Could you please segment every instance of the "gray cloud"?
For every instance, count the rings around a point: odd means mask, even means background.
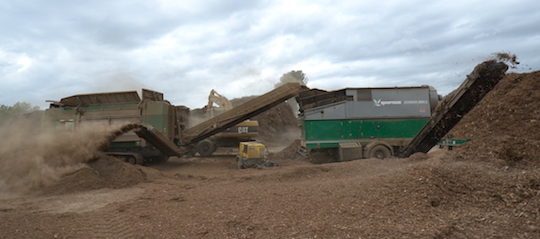
[[[231,98],[262,93],[270,89],[283,73],[292,70],[303,70],[310,79],[308,86],[329,89],[348,87],[416,85],[431,84],[444,94],[458,85],[476,64],[486,59],[492,52],[507,51],[517,54],[523,64],[516,71],[536,70],[540,68],[538,23],[540,15],[536,10],[540,4],[533,1],[498,1],[487,4],[482,1],[342,1],[186,1],[64,1],[3,1],[0,5],[0,104],[12,104],[17,101],[27,101],[45,107],[45,99],[56,99],[74,94],[104,91],[129,90],[144,87],[162,91],[171,102],[196,107],[203,105],[209,89],[215,89]]]

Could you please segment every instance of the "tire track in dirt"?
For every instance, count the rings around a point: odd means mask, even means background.
[[[61,218],[66,217],[71,217],[75,219],[66,224],[65,222],[60,224],[63,228],[56,228],[51,231],[60,233],[63,236],[79,238],[135,238],[137,234],[134,223],[138,218],[134,215],[126,211],[124,207],[118,207],[125,203],[130,204],[144,193],[144,190],[140,188],[130,188],[126,189],[118,189],[114,190],[106,189],[74,194],[68,194],[45,197],[38,199],[33,199],[32,203],[37,208],[32,212],[42,214],[46,217]],[[64,230],[64,227],[69,228],[69,230]]]
[[[116,238],[120,239],[137,238],[137,229],[136,224],[137,220],[137,216],[116,208],[113,209],[109,207],[89,214],[82,218],[82,222],[77,234],[76,237],[97,238]]]
[[[103,214],[103,220],[95,224],[91,225],[88,229],[90,230],[89,233],[93,234],[92,237],[97,238],[117,238],[121,239],[126,238],[135,238],[137,234],[134,229],[135,229],[133,224],[134,218],[128,215],[113,211]]]

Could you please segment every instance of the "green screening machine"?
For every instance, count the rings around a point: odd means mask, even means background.
[[[420,86],[416,87],[364,88],[349,88],[328,92],[320,90],[312,90],[301,93],[297,98],[301,110],[300,119],[303,130],[303,145],[312,152],[324,152],[328,154],[339,156],[338,160],[345,160],[374,157],[381,158],[389,157],[398,152],[410,142],[432,117],[432,113],[440,98],[435,89],[429,86]]]
[[[416,152],[426,153],[437,144],[453,147],[464,143],[469,140],[453,139],[440,140],[503,78],[508,67],[505,63],[493,60],[489,60],[476,66],[459,87],[442,99],[433,87],[427,86],[404,87],[368,88],[348,88],[330,92],[314,89],[302,92],[296,97],[300,107],[300,120],[303,130],[303,146],[311,153],[322,153],[330,155],[340,161],[362,158],[385,158],[393,156],[407,157]]]

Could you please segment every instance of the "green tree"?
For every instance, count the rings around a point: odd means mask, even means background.
[[[14,106],[0,105],[0,124],[4,123],[7,121],[16,117],[19,117],[36,111],[40,111],[38,106],[33,106],[29,103],[25,102],[18,102],[13,105]]]

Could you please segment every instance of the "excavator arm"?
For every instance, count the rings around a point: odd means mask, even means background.
[[[226,111],[232,109],[233,107],[231,102],[224,96],[223,96],[213,89],[212,89],[209,94],[208,99],[207,109],[210,113],[210,117],[214,117],[215,116],[214,107],[214,103],[218,105],[218,107]]]

